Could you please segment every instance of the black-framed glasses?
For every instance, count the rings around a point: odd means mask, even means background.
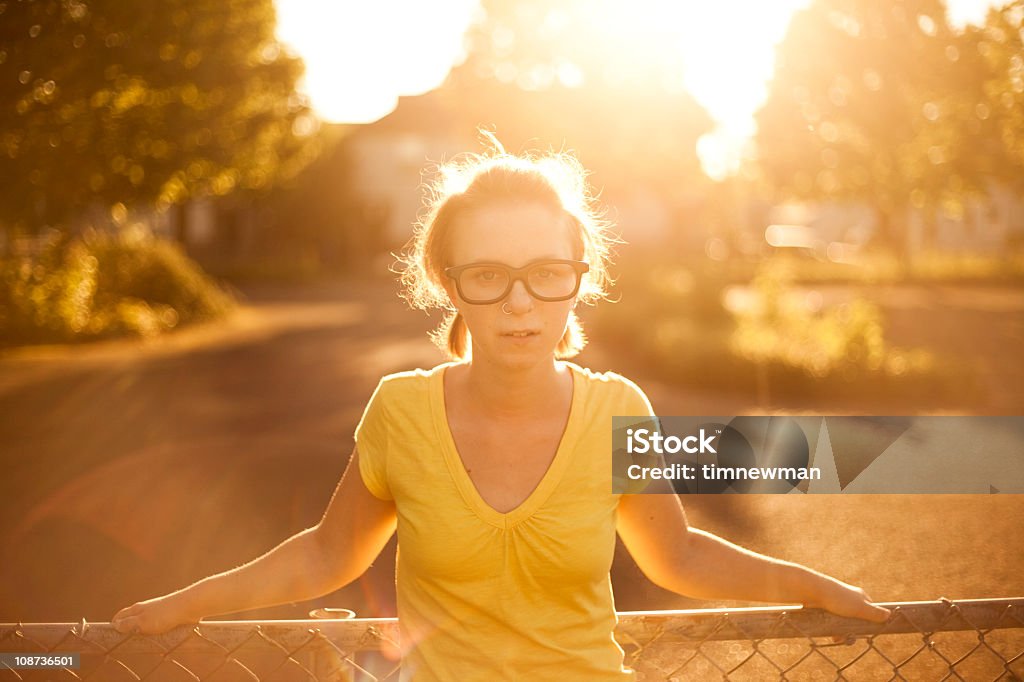
[[[522,281],[527,291],[538,300],[552,302],[570,299],[578,293],[583,273],[589,272],[589,264],[581,261],[554,259],[536,261],[520,268],[514,268],[498,263],[475,263],[445,268],[445,274],[454,280],[460,297],[468,304],[489,304],[498,302],[508,295],[516,281]]]

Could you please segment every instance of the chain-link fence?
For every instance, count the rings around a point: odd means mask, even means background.
[[[884,603],[894,611],[886,623],[878,624],[838,617],[817,609],[768,608],[622,614],[616,637],[627,648],[628,660],[644,680],[963,680],[1021,680],[1024,676],[1024,598],[949,601]]]
[[[1021,680],[1024,676],[1024,598],[1006,599],[889,603],[894,612],[887,622],[879,624],[838,617],[820,610],[785,607],[719,610],[620,612],[616,634],[640,680],[971,680]],[[0,666],[0,680],[194,680],[226,682],[237,680],[301,680],[362,681],[398,679],[398,623],[392,619],[203,622],[193,628],[182,627],[160,636],[121,635],[108,624],[0,624],[0,651],[55,655],[67,652],[78,653],[78,667],[39,669]]]

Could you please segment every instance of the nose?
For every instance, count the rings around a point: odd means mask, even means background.
[[[526,289],[525,285],[520,279],[514,282],[505,302],[508,304],[508,309],[514,314],[523,314],[531,311],[534,304],[534,299]]]

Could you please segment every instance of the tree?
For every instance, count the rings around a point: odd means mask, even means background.
[[[983,187],[983,155],[966,132],[964,123],[974,115],[970,94],[975,73],[971,59],[962,59],[965,43],[949,26],[941,0],[816,0],[805,10],[797,13],[778,52],[775,73],[767,102],[757,115],[758,164],[770,183],[783,193],[805,198],[858,199],[874,205],[878,218],[878,232],[900,255],[907,257],[905,218],[909,206],[934,207],[947,198],[960,198]]]
[[[162,209],[196,196],[223,195],[236,190],[268,188],[279,177],[292,175],[310,159],[316,148],[309,143],[316,124],[304,100],[294,90],[303,64],[282,51],[274,36],[275,13],[272,0],[166,0],[152,4],[112,0],[17,0],[0,4],[0,177],[0,224],[17,231],[34,231],[45,225],[65,225],[91,206],[149,205]]]
[[[974,58],[973,101],[969,102],[975,115],[970,122],[970,130],[989,162],[984,169],[995,181],[1012,187],[1018,191],[1024,190],[1024,0],[1014,0],[999,8],[990,9],[984,25],[980,28],[968,27],[963,40],[968,47],[965,52]]]

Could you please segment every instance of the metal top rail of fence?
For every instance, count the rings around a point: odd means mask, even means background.
[[[1024,598],[885,603],[893,612],[887,622],[878,624],[841,617],[816,609],[781,607],[676,611],[620,612],[616,636],[639,680],[971,680],[1024,680]],[[218,680],[313,680],[349,681],[398,680],[398,627],[395,619],[271,621],[205,621],[193,627],[181,627],[159,636],[121,635],[107,623],[0,624],[0,680]],[[77,654],[74,664],[66,664],[71,653]],[[15,666],[13,653],[22,654]]]

